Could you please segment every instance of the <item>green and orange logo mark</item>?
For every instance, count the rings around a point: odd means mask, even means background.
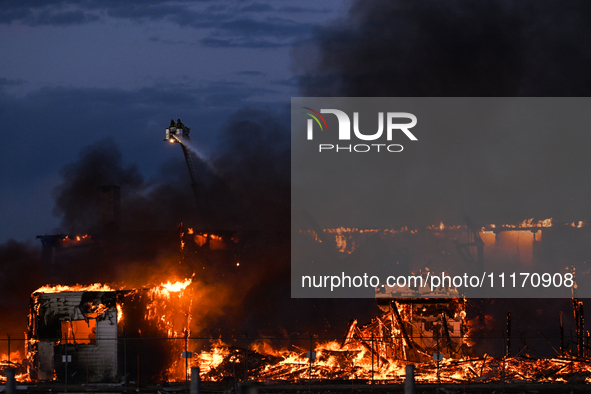
[[[312,109],[307,107],[303,107],[303,108],[313,112],[313,114],[309,112],[303,112],[305,113],[314,119],[320,127],[322,132],[324,129],[322,125],[322,124],[318,118],[320,118],[324,124],[325,127],[328,132],[328,127],[326,122],[323,116],[318,112]]]

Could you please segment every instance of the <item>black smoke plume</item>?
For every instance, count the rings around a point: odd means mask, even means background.
[[[569,1],[556,2],[530,0],[515,2],[492,0],[478,1],[460,0],[450,1],[440,0],[415,2],[375,0],[354,2],[346,18],[326,27],[318,28],[310,44],[295,49],[295,58],[301,91],[304,96],[380,97],[423,96],[588,96],[591,85],[591,76],[588,71],[591,65],[591,5],[585,2]]]
[[[213,202],[212,210],[215,215],[230,215],[232,222],[242,228],[257,229],[266,233],[272,233],[289,231],[290,177],[290,147],[288,113],[280,115],[259,109],[245,108],[235,113],[219,134],[215,149],[214,164],[218,174],[212,183],[209,200]]]
[[[470,0],[442,0],[413,2],[380,0],[355,0],[345,18],[317,29],[310,40],[293,49],[294,66],[302,96],[321,97],[347,97],[550,96],[590,96],[591,83],[591,4],[582,2]],[[450,144],[445,142],[445,136],[438,136],[437,147],[426,151],[412,167],[434,169],[407,174],[409,179],[436,186],[411,189],[401,185],[409,197],[400,203],[404,206],[417,206],[423,214],[418,221],[438,219],[459,221],[463,210],[485,220],[518,220],[535,215],[562,216],[566,219],[577,213],[581,219],[588,219],[590,213],[584,200],[591,189],[582,174],[590,166],[580,146],[588,146],[589,141],[576,130],[556,130],[556,136],[566,133],[569,137],[565,140],[537,135],[535,130],[524,130],[523,135],[461,135]],[[518,300],[478,301],[476,312],[483,322],[487,314],[496,316],[488,326],[503,331],[506,311],[512,311],[514,322],[521,329],[557,328],[557,310],[570,314],[570,300]],[[476,190],[482,191],[480,201],[492,201],[489,206],[465,198]],[[515,159],[521,155],[528,157],[525,161]],[[533,196],[525,191],[539,191]]]
[[[61,171],[62,182],[54,189],[55,207],[53,213],[61,219],[60,231],[66,233],[96,232],[101,230],[98,226],[97,208],[98,188],[105,185],[116,185],[122,190],[121,200],[122,212],[120,227],[125,230],[137,230],[143,228],[161,230],[177,226],[191,209],[187,185],[182,185],[180,175],[186,175],[182,170],[186,171],[179,162],[165,163],[158,179],[146,181],[135,165],[125,165],[120,151],[113,138],[108,138],[93,143],[86,147],[82,148],[76,161],[66,165]]]

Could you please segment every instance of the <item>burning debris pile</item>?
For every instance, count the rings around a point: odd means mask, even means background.
[[[2,375],[0,375],[0,382],[6,382],[5,372],[9,367],[15,371],[15,380],[20,381],[29,381],[29,375],[27,370],[27,366],[26,362],[23,362],[23,358],[20,351],[11,354],[10,358],[6,358],[0,361],[0,367],[2,370]]]
[[[378,298],[378,304],[385,313],[366,326],[360,328],[354,320],[349,328],[344,344],[360,344],[376,353],[378,358],[386,360],[391,359],[425,362],[431,360],[432,354],[437,353],[449,358],[460,358],[468,355],[468,330],[466,321],[465,300],[454,298],[408,299],[397,300]],[[379,345],[373,345],[374,338],[380,339]]]
[[[380,288],[376,289],[377,304],[383,313],[365,325],[360,325],[356,319],[351,322],[342,340],[323,341],[319,338],[310,338],[310,347],[304,341],[288,347],[251,345],[247,349],[217,342],[206,354],[207,368],[202,370],[202,378],[211,380],[242,379],[247,375],[257,381],[346,380],[374,380],[384,382],[401,382],[405,375],[405,366],[410,363],[416,365],[417,381],[454,383],[467,382],[531,381],[542,382],[591,382],[591,367],[581,347],[567,350],[561,321],[561,344],[558,358],[532,358],[526,346],[512,358],[509,345],[510,324],[506,333],[488,338],[481,327],[474,328],[475,316],[467,320],[467,300],[454,288],[442,288],[430,294],[428,298],[421,298],[421,290],[408,287],[398,289],[396,294]],[[544,262],[549,256],[564,255],[564,250],[579,238],[587,236],[589,229],[585,222],[580,221],[559,225],[550,219],[538,220],[529,219],[517,224],[476,226],[468,218],[464,226],[447,226],[442,223],[423,229],[410,230],[406,227],[399,230],[323,229],[318,228],[300,233],[320,244],[332,246],[333,251],[345,257],[353,256],[365,247],[366,242],[379,238],[406,269],[420,269],[423,274],[430,269],[418,266],[422,260],[421,248],[432,247],[444,259],[457,262],[460,256],[467,265],[486,262],[490,264],[500,259],[527,264]],[[504,355],[489,356],[475,349],[474,343],[479,340],[502,344],[503,337],[508,343],[502,346]],[[575,309],[578,343],[584,329]],[[585,255],[586,249],[567,256],[573,260]],[[401,249],[401,239],[415,248]],[[538,332],[540,338],[545,336]]]
[[[439,381],[443,383],[512,382],[526,381],[535,382],[566,382],[591,383],[591,366],[587,360],[579,358],[559,358],[535,359],[523,356],[496,358],[486,356],[454,358],[442,357],[440,361],[423,359],[423,362],[412,362],[378,354],[379,346],[375,346],[372,353],[370,337],[363,341],[357,340],[346,345],[333,341],[319,343],[314,348],[312,361],[308,350],[294,346],[289,350],[263,349],[254,345],[249,349],[247,357],[244,348],[235,347],[216,341],[212,346],[211,351],[203,351],[197,358],[202,380],[215,381],[248,379],[261,382],[284,381],[329,380],[333,381],[346,380],[374,381],[384,383],[401,383],[405,377],[405,366],[410,363],[415,364],[416,381],[423,383],[433,383]],[[388,346],[389,338],[374,338],[374,343]],[[244,368],[248,362],[248,371]]]
[[[561,358],[532,358],[524,354],[502,357],[472,356],[470,344],[473,337],[468,336],[464,312],[465,301],[461,299],[442,299],[436,300],[408,300],[404,304],[394,300],[381,304],[384,310],[386,305],[389,310],[367,325],[359,326],[356,320],[352,321],[343,341],[322,341],[318,338],[309,338],[310,348],[292,345],[287,349],[271,345],[272,338],[256,341],[251,344],[247,353],[244,347],[231,346],[219,340],[211,342],[211,350],[201,352],[197,359],[202,379],[212,381],[251,379],[259,382],[322,380],[340,381],[345,380],[373,381],[383,383],[402,383],[405,378],[405,366],[414,363],[416,380],[421,383],[448,383],[531,382],[558,383],[562,382],[591,383],[591,364],[585,357],[574,357],[567,352]],[[453,311],[455,318],[448,317]]]
[[[460,299],[438,299],[396,300],[380,298],[378,304],[384,313],[363,327],[355,319],[351,322],[342,341],[325,341],[313,346],[314,337],[309,339],[310,346],[306,348],[292,345],[290,350],[278,350],[267,342],[255,342],[249,348],[248,357],[243,349],[228,346],[220,342],[213,344],[211,352],[202,353],[201,369],[205,379],[218,380],[237,376],[235,371],[243,371],[246,362],[252,378],[261,381],[320,379],[341,380],[359,379],[368,380],[401,381],[405,372],[405,365],[411,362],[420,362],[423,369],[429,369],[432,363],[432,353],[436,352],[449,359],[462,359],[469,351],[465,337],[467,331],[465,319],[465,302]],[[205,362],[209,363],[204,371]],[[217,365],[213,362],[217,357]]]

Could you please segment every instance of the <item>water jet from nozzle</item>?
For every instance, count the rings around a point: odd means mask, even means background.
[[[185,126],[179,118],[176,123],[172,119],[168,129],[167,127],[164,141],[167,141],[171,143],[180,143],[208,167],[213,173],[217,175],[217,173],[211,161],[203,151],[196,146],[194,142],[190,140],[190,128]]]

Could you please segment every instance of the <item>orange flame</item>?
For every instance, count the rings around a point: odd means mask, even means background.
[[[104,284],[97,283],[89,285],[83,285],[77,284],[72,286],[64,285],[46,285],[37,289],[32,293],[48,293],[71,292],[96,291],[98,292],[103,291],[115,291],[109,286]]]

